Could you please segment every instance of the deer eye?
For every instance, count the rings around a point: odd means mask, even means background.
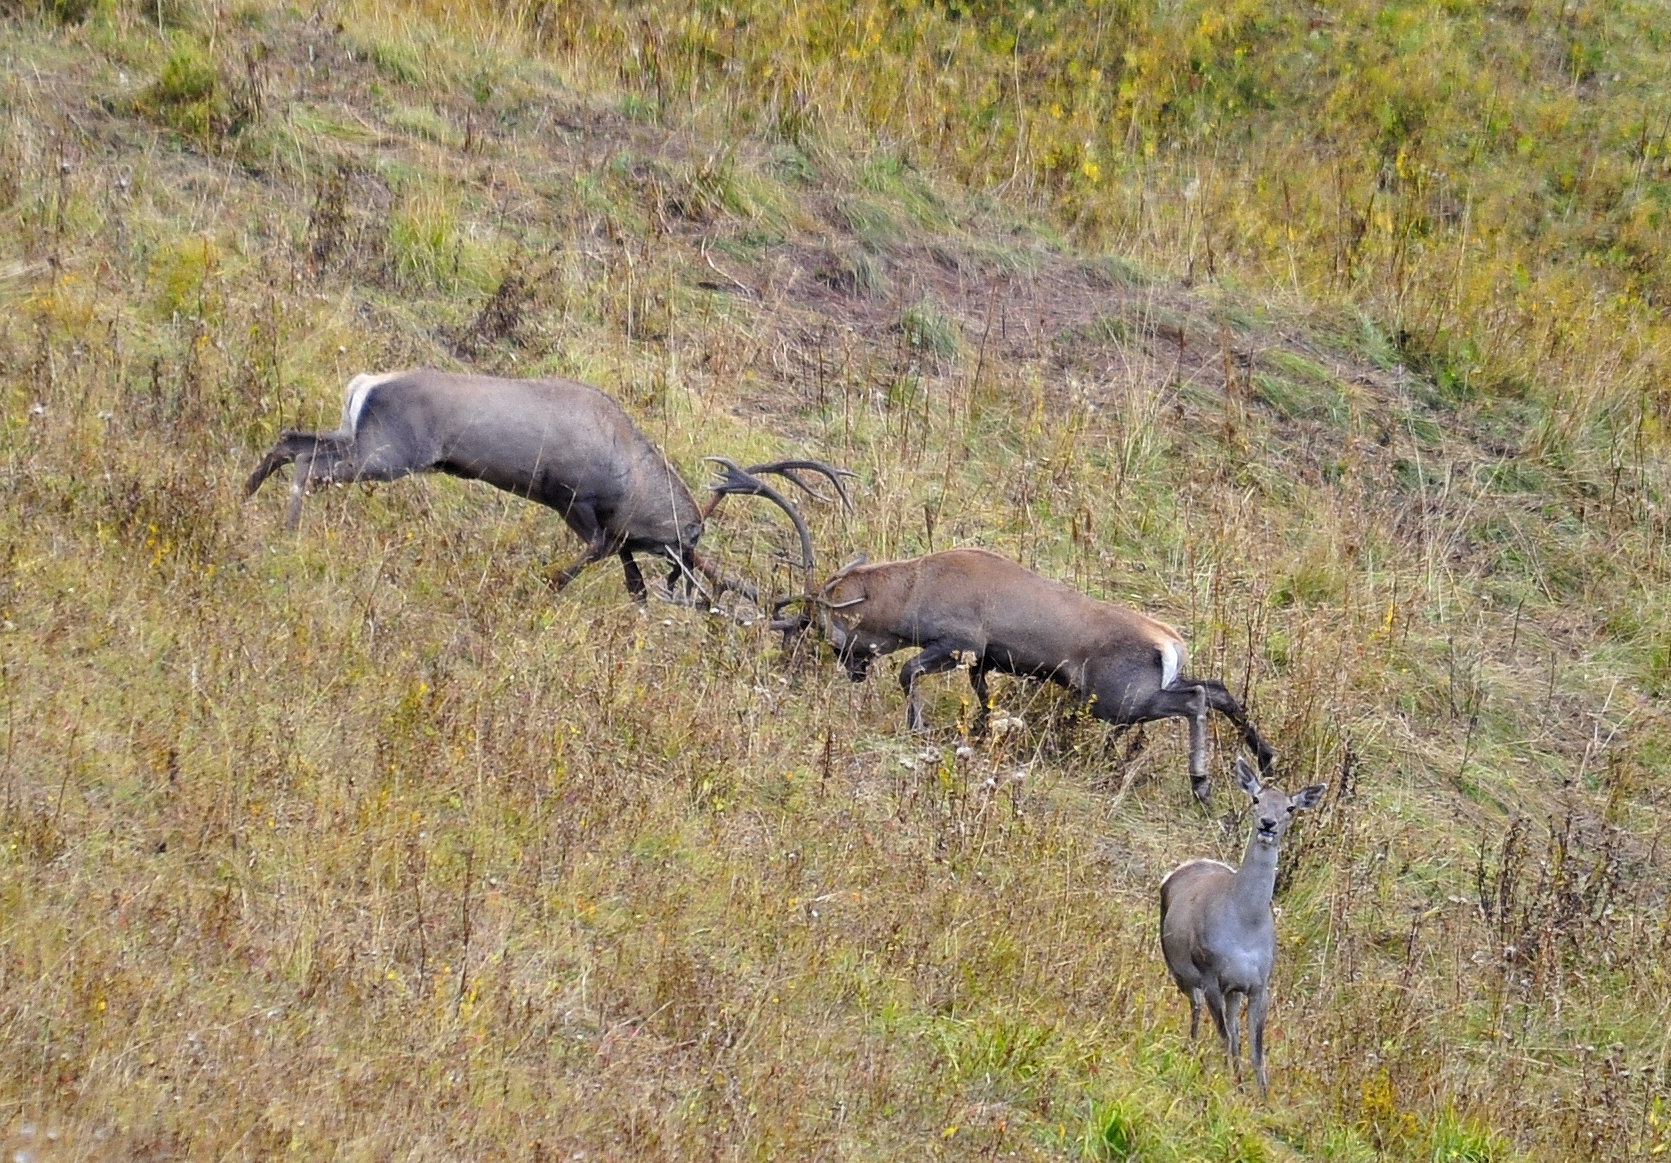
[[[1287,810],[1288,814],[1292,814],[1296,809],[1295,805],[1289,804],[1286,810]]]

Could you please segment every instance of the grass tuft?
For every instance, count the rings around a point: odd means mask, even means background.
[[[1126,1103],[1116,1102],[1093,1108],[1087,1122],[1084,1154],[1086,1158],[1107,1163],[1125,1163],[1143,1158],[1144,1138],[1144,1116],[1134,1107]]]
[[[963,338],[960,326],[933,302],[925,300],[907,306],[902,312],[899,327],[907,343],[912,347],[942,362],[953,362],[963,350]]]
[[[184,135],[204,142],[225,127],[227,110],[219,78],[214,65],[203,48],[187,35],[176,38],[157,78],[137,99],[137,107]]]

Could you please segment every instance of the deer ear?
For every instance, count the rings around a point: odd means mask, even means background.
[[[1234,764],[1234,774],[1240,788],[1250,796],[1257,796],[1261,790],[1262,784],[1253,766],[1249,764],[1245,756],[1238,756]]]
[[[831,579],[838,578],[868,562],[868,554],[862,550],[859,554],[839,567]]]
[[[1298,809],[1310,809],[1320,802],[1327,789],[1325,784],[1320,783],[1307,786],[1292,796],[1290,800],[1291,806]]]

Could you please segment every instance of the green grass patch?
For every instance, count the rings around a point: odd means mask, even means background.
[[[192,37],[176,37],[157,79],[135,99],[137,108],[186,136],[204,141],[224,127],[227,117],[227,106],[215,64],[204,49]]]
[[[156,289],[156,313],[165,319],[175,316],[207,316],[212,309],[214,300],[210,281],[222,259],[221,248],[209,236],[188,236],[166,242],[151,257],[151,276]]]
[[[372,126],[342,116],[341,111],[319,106],[299,103],[289,108],[287,115],[292,126],[299,130],[351,145],[367,145],[380,142],[384,135]]]
[[[384,113],[384,120],[399,130],[441,145],[456,147],[463,144],[464,134],[446,117],[430,106],[404,105],[394,105]]]
[[[426,72],[422,56],[416,46],[408,43],[382,39],[371,42],[365,49],[366,55],[379,74],[387,79],[408,87],[417,87],[426,81]]]
[[[935,303],[925,300],[906,307],[901,316],[900,327],[909,345],[941,361],[954,361],[963,349],[962,328]]]
[[[1132,1103],[1116,1101],[1093,1106],[1086,1119],[1083,1152],[1085,1158],[1103,1163],[1127,1163],[1144,1158],[1144,1150],[1147,1138],[1147,1116]]]
[[[1346,398],[1339,389],[1329,384],[1311,380],[1294,379],[1265,372],[1256,372],[1251,378],[1254,396],[1288,419],[1321,421],[1334,425],[1342,425],[1349,415]]]

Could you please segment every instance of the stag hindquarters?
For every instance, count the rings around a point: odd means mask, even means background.
[[[252,495],[266,479],[284,465],[294,463],[295,467],[286,512],[286,528],[295,529],[299,523],[303,502],[307,493],[319,485],[360,480],[391,480],[410,471],[368,470],[355,462],[355,440],[337,433],[315,434],[291,431],[284,433],[264,457],[246,482],[245,497]]]
[[[1239,727],[1263,770],[1269,771],[1275,754],[1249,721],[1236,697],[1219,680],[1177,677],[1167,684],[1164,661],[1153,654],[1139,657],[1112,654],[1077,665],[1070,661],[1055,666],[1031,661],[1024,652],[998,647],[969,636],[949,635],[922,642],[923,649],[900,669],[899,681],[907,701],[907,724],[912,731],[926,730],[918,679],[966,666],[977,703],[976,732],[984,731],[990,705],[987,675],[992,671],[1045,679],[1064,685],[1087,699],[1093,716],[1120,728],[1167,718],[1186,718],[1190,727],[1190,777],[1195,795],[1204,802],[1210,797],[1210,774],[1207,762],[1207,720],[1209,710],[1217,710]],[[903,641],[871,631],[853,630],[837,649],[855,681],[864,678],[873,655],[897,648]]]
[[[1274,763],[1274,752],[1248,719],[1240,703],[1219,680],[1180,676],[1163,685],[1162,666],[1136,664],[1117,659],[1089,668],[1086,694],[1094,716],[1122,728],[1167,718],[1187,719],[1190,731],[1189,769],[1192,789],[1199,800],[1207,802],[1211,790],[1207,754],[1207,711],[1218,711],[1239,728],[1248,747],[1255,753],[1261,771],[1268,774]]]

